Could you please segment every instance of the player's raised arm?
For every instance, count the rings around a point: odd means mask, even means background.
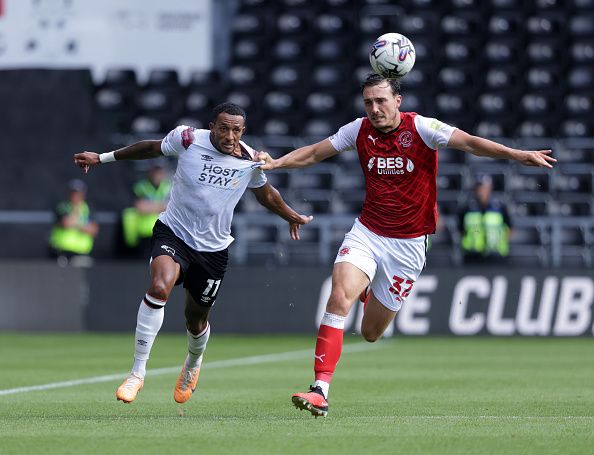
[[[471,153],[477,156],[484,156],[497,159],[508,159],[515,160],[526,166],[532,166],[552,168],[557,160],[550,156],[552,150],[546,150],[530,151],[514,149],[490,140],[480,137],[471,135],[457,128],[453,133],[448,143],[448,147],[457,149]]]
[[[162,156],[161,145],[161,140],[145,140],[130,145],[111,152],[103,153],[99,154],[91,151],[85,151],[80,153],[74,154],[73,158],[75,164],[79,166],[86,174],[91,166],[118,160],[140,160],[153,158]]]
[[[278,168],[300,168],[309,166],[336,155],[338,152],[333,146],[329,139],[325,139],[320,142],[302,147],[292,151],[285,155],[277,159],[273,159],[267,152],[259,152],[256,156],[256,161],[266,161],[261,170],[270,170]]]
[[[290,235],[293,240],[299,240],[299,229],[301,225],[308,224],[313,218],[313,216],[307,216],[299,214],[288,205],[283,199],[278,190],[268,183],[258,188],[251,188],[257,200],[260,204],[279,216],[289,222]]]

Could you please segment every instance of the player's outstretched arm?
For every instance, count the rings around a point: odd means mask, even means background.
[[[138,142],[111,152],[99,154],[94,152],[86,151],[79,153],[73,155],[74,163],[80,167],[86,174],[91,166],[95,166],[107,162],[119,160],[138,160],[154,158],[162,155],[161,148],[161,140],[147,140]]]
[[[317,143],[302,147],[292,151],[285,155],[277,159],[273,159],[267,152],[259,152],[256,156],[255,161],[263,161],[266,163],[262,166],[262,170],[270,170],[278,168],[300,168],[310,166],[337,154],[329,139],[325,139]]]
[[[289,222],[290,235],[293,240],[299,240],[299,230],[301,225],[308,224],[313,218],[313,216],[307,216],[299,214],[290,207],[283,199],[278,190],[268,183],[267,183],[261,187],[252,189],[258,202],[269,210],[278,215],[282,218]]]
[[[473,154],[477,156],[484,156],[499,159],[508,159],[515,160],[526,166],[532,166],[552,168],[554,163],[558,161],[551,156],[552,150],[546,150],[530,151],[514,149],[481,137],[471,135],[457,128],[452,135],[448,143],[448,147],[465,151]]]

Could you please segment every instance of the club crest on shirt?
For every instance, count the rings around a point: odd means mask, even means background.
[[[404,131],[399,134],[397,141],[403,147],[410,147],[412,144],[413,140],[413,136],[411,132],[409,131]]]

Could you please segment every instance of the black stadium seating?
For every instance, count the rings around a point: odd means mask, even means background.
[[[513,218],[520,221],[514,235],[513,260],[522,264],[561,265],[550,254],[550,244],[557,241],[551,228],[561,219],[577,222],[558,229],[561,260],[573,265],[592,266],[594,235],[591,224],[579,224],[594,214],[594,0],[409,0],[398,2],[386,0],[239,0],[232,20],[228,67],[210,72],[198,72],[182,83],[173,68],[155,68],[143,84],[131,68],[113,68],[94,90],[95,116],[114,147],[131,138],[159,138],[178,123],[207,128],[213,106],[227,99],[244,107],[248,113],[246,142],[277,155],[329,136],[346,122],[364,116],[358,85],[370,70],[367,54],[376,36],[395,30],[409,36],[416,48],[416,67],[403,80],[403,110],[414,110],[426,116],[435,117],[468,131],[513,146],[530,149],[553,148],[560,164],[552,171],[528,168],[503,161],[495,161],[448,149],[439,150],[438,201],[448,226],[435,237],[436,251],[456,250],[459,241],[452,221],[472,190],[472,176],[479,171],[492,176],[496,192],[509,206]],[[344,152],[334,159],[306,170],[270,173],[270,181],[286,195],[286,199],[307,211],[338,216],[357,214],[364,198],[364,182],[356,152]],[[277,226],[248,232],[257,257],[273,254],[278,262],[311,258],[321,234],[313,229],[301,250],[293,250]],[[240,214],[265,212],[248,194],[237,208]],[[341,241],[341,236],[332,234],[328,241],[334,246]],[[118,210],[105,204],[104,210]],[[6,170],[7,180],[14,177]]]

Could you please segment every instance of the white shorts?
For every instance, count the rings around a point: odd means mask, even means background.
[[[386,307],[392,311],[398,311],[412,290],[414,284],[425,265],[427,242],[427,235],[414,238],[391,238],[378,235],[372,232],[356,219],[352,229],[347,233],[335,259],[335,263],[349,262],[364,272],[368,277],[371,283],[371,289],[375,297]]]

